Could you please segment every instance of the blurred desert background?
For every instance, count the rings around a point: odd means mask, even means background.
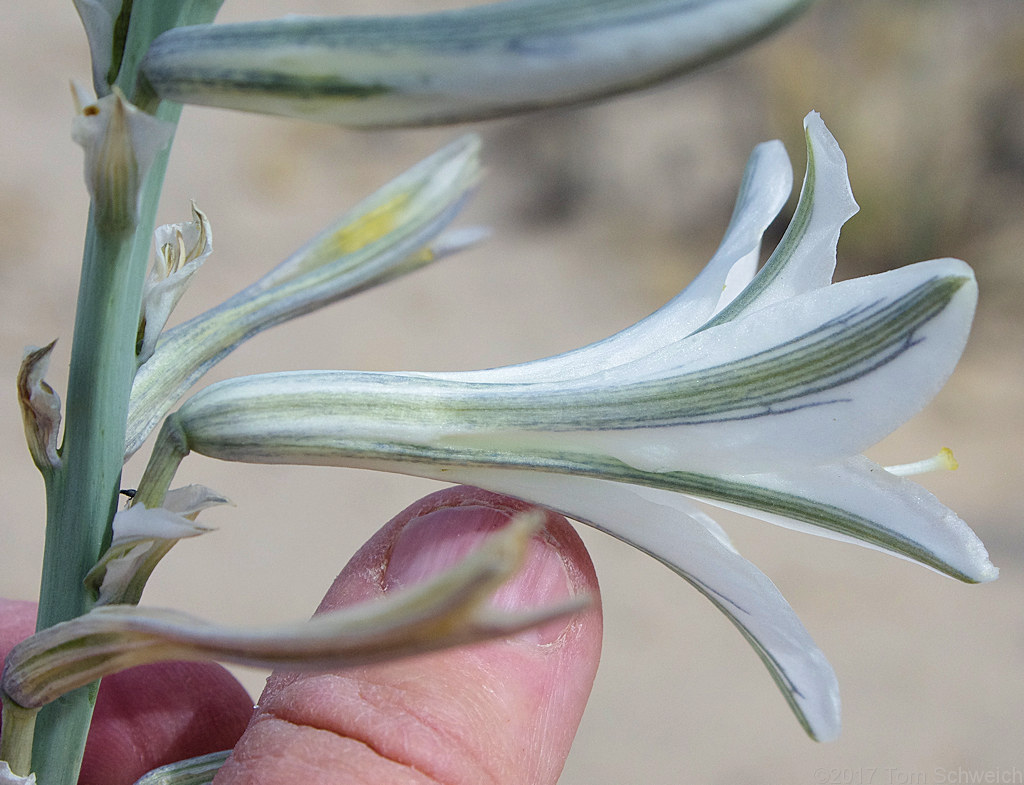
[[[1024,7],[1019,0],[824,0],[787,28],[737,57],[663,87],[600,105],[480,125],[489,175],[460,223],[492,226],[494,236],[481,247],[259,337],[218,366],[210,380],[243,373],[316,367],[378,370],[475,368],[525,360],[573,348],[628,325],[670,299],[711,255],[727,222],[746,157],[759,140],[783,138],[799,180],[805,167],[800,118],[818,109],[845,151],[861,212],[848,224],[839,246],[839,277],[851,277],[943,255],[967,259],[977,270],[982,297],[972,338],[956,375],[925,412],[870,452],[881,463],[910,462],[950,445],[962,468],[919,478],[977,530],[1003,574],[995,584],[969,587],[891,557],[716,512],[738,547],[777,583],[834,665],[843,691],[844,732],[838,742],[823,745],[807,740],[754,654],[727,621],[685,583],[648,558],[596,532],[583,530],[602,582],[606,612],[606,649],[592,700],[561,782],[574,785],[1021,782],[1024,777],[1024,541],[1022,533],[1024,434]],[[72,112],[67,81],[90,79],[85,40],[70,0],[7,1],[0,31],[0,377],[9,385],[0,416],[0,595],[31,599],[37,590],[43,538],[42,484],[25,450],[13,383],[23,346],[60,339],[48,381],[64,389],[87,199],[81,180],[81,155],[68,136]],[[182,320],[220,301],[275,264],[345,209],[461,130],[370,133],[187,107],[175,147],[159,222],[185,221],[191,197],[212,217],[216,250],[174,316]],[[307,616],[350,554],[383,522],[438,484],[401,477],[331,469],[251,467],[190,457],[178,479],[209,484],[237,502],[203,517],[217,532],[177,546],[157,572],[143,601],[242,625]],[[297,13],[355,14],[444,7],[439,3],[314,0],[228,1],[221,22]],[[266,674],[239,672],[255,697]],[[123,485],[133,487],[143,466],[132,461]]]

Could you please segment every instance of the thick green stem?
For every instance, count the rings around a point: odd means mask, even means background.
[[[136,367],[135,347],[142,288],[160,193],[170,148],[153,163],[142,190],[138,221],[132,229],[102,226],[93,209],[87,231],[71,360],[61,468],[47,478],[47,529],[37,629],[42,629],[88,612],[92,598],[82,582],[109,542],[111,520],[116,508],[124,453],[125,426],[130,393]],[[45,785],[74,785],[77,781],[98,683],[69,693],[43,709],[38,718],[33,749],[33,769]],[[117,83],[133,87],[136,63],[156,35],[172,26],[212,21],[221,0],[143,0],[134,2]],[[181,105],[166,103],[148,107],[161,119],[176,124]]]
[[[68,385],[65,434],[61,451],[62,467],[50,477],[47,490],[48,511],[46,539],[37,629],[42,629],[89,611],[92,598],[82,582],[109,542],[111,519],[116,508],[124,453],[125,427],[129,397],[136,367],[135,350],[142,286],[148,263],[157,205],[170,150],[166,150],[153,163],[143,188],[138,220],[133,230],[100,226],[91,212],[85,246]],[[33,765],[40,781],[50,785],[75,785],[90,722],[97,684],[67,694],[42,710],[37,723]],[[156,114],[162,119],[174,123],[180,114],[180,105],[164,104]]]
[[[88,612],[92,600],[82,581],[109,542],[111,519],[116,508],[124,451],[125,426],[131,387],[136,368],[135,345],[142,290],[158,202],[170,148],[155,160],[143,186],[138,219],[132,227],[104,225],[96,208],[91,210],[85,246],[66,400],[65,432],[60,469],[46,474],[47,527],[37,629],[42,629]],[[75,785],[98,687],[95,683],[62,697],[39,713],[31,765],[41,783],[48,785]],[[127,3],[112,43],[117,81],[127,95],[134,98],[137,64],[157,34],[178,25],[211,22],[223,0],[137,0]],[[181,114],[179,104],[148,104],[145,108],[173,125]]]
[[[133,253],[137,244],[131,231],[103,229],[91,216],[85,249],[68,387],[65,437],[61,453],[62,467],[54,478],[50,496],[37,629],[42,629],[88,612],[91,599],[81,583],[102,552],[109,536],[109,524],[116,506],[123,458],[124,426],[134,369],[134,345],[147,253]],[[75,783],[91,715],[95,689],[88,688],[69,694],[42,712],[37,727],[34,768],[43,783]],[[138,226],[139,234],[151,235],[152,218]]]

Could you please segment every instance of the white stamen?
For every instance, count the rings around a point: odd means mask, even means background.
[[[885,467],[889,473],[899,476],[911,476],[941,470],[956,470],[959,465],[950,448],[943,447],[936,455],[930,458],[910,463]]]

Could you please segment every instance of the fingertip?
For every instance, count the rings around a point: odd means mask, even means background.
[[[130,785],[150,770],[176,761],[233,748],[252,716],[253,702],[243,686],[222,666],[212,663],[175,661],[135,667],[107,677],[101,682],[79,778],[80,785]]]
[[[328,780],[337,784],[389,781],[396,764],[430,782],[554,783],[561,771],[592,686],[600,653],[601,615],[596,573],[581,539],[564,517],[545,511],[545,525],[530,544],[524,568],[496,597],[496,604],[508,610],[539,606],[584,593],[592,599],[586,610],[539,632],[379,665],[326,674],[275,674],[269,681],[253,723],[217,781],[219,785],[263,782],[257,771],[273,769],[278,784],[318,781],[310,769],[319,748],[328,767],[336,745],[355,743],[373,753],[361,756],[360,775]],[[473,488],[459,486],[427,496],[391,520],[352,558],[326,595],[318,612],[339,608],[413,585],[459,560],[518,513],[533,508],[525,502]],[[274,735],[274,727],[288,728],[288,734]],[[281,778],[284,771],[295,772],[295,779]]]

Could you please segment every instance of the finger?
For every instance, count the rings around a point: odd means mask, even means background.
[[[98,694],[79,779],[81,785],[130,785],[151,769],[182,759],[232,748],[241,735],[252,713],[252,699],[238,681],[222,667],[213,663],[166,662],[129,669],[103,679]],[[14,646],[35,631],[36,603],[0,599],[0,659]]]
[[[554,784],[562,768],[596,673],[600,649],[601,619],[595,572],[581,540],[564,518],[548,512],[543,530],[532,540],[523,569],[496,595],[495,604],[507,610],[541,606],[586,592],[595,599],[586,611],[511,638],[385,664],[326,674],[279,673],[272,676],[248,729],[214,785],[344,785],[418,783],[453,785]],[[455,563],[529,505],[516,500],[464,486],[433,494],[400,514],[375,535],[348,564],[326,596],[318,612],[368,600],[418,582]]]

